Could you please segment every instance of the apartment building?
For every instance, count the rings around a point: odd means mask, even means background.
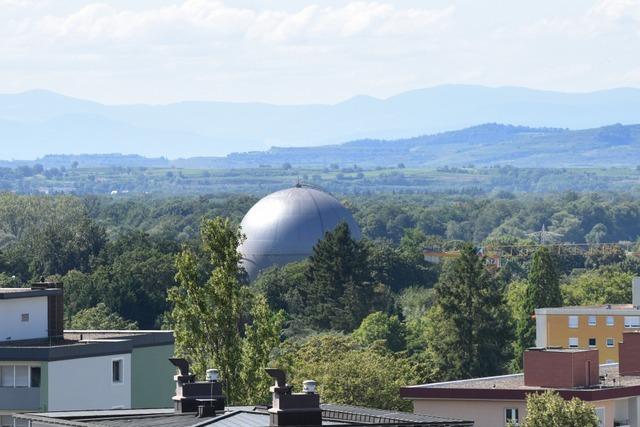
[[[174,353],[174,339],[172,331],[65,331],[63,327],[63,288],[60,283],[34,283],[31,288],[0,288],[0,427],[27,426],[11,416],[16,412],[39,410],[46,411],[88,410],[120,408],[165,408],[171,406],[171,399],[166,397],[175,385],[165,377],[173,371],[165,362]]]
[[[599,350],[600,363],[615,363],[619,361],[618,346],[625,332],[640,330],[640,278],[634,278],[632,283],[633,297],[632,304],[546,308],[535,309],[536,329],[536,347],[586,348]]]
[[[412,401],[415,413],[444,417],[455,416],[459,418],[473,420],[475,427],[493,427],[504,426],[508,421],[519,423],[526,417],[526,399],[529,394],[553,390],[567,400],[576,397],[593,405],[596,409],[602,427],[640,427],[640,332],[626,332],[620,345],[620,363],[599,365],[598,349],[532,349],[524,353],[524,373],[518,374],[402,387],[401,396]]]

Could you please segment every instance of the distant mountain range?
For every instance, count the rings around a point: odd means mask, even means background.
[[[506,147],[514,137],[521,144],[542,144],[540,138],[553,138],[564,132],[579,146],[579,139],[598,131],[571,134],[566,131],[539,130],[540,127],[574,129],[597,128],[615,123],[628,124],[640,123],[640,89],[624,88],[577,94],[551,92],[512,87],[490,88],[477,86],[449,85],[407,92],[384,100],[362,96],[334,105],[280,106],[256,103],[184,102],[166,105],[122,105],[114,106],[76,99],[45,91],[0,95],[0,159],[32,159],[49,154],[89,154],[110,152],[175,159],[226,155],[230,153],[261,150],[277,156],[288,150],[274,147],[307,147],[336,144],[354,140],[386,140],[408,138],[476,126],[485,123],[508,123],[526,126],[537,129],[514,128],[507,131],[489,130],[485,127],[448,134],[393,142],[379,142],[375,144],[404,146],[424,140],[432,144],[449,138],[469,140],[466,136],[478,131],[481,135],[506,132],[504,143],[499,149],[505,154],[514,152]],[[585,160],[596,161],[605,142],[601,142],[593,151],[583,154]],[[443,155],[422,153],[424,163],[437,163]],[[447,151],[447,161],[456,161],[470,154]],[[543,163],[544,153],[539,153],[540,158],[528,153],[530,160]],[[501,153],[493,153],[503,161],[519,159],[501,159]],[[633,138],[635,129],[629,128]]]
[[[343,167],[356,164],[361,167],[396,166],[401,163],[408,167],[424,167],[463,166],[471,164],[476,166],[509,165],[520,167],[587,167],[640,166],[640,125],[615,125],[583,130],[574,130],[551,128],[535,128],[495,124],[485,124],[460,130],[405,139],[391,140],[365,139],[340,144],[309,147],[272,148],[268,150],[243,153],[233,153],[224,157],[196,157],[174,160],[163,158],[148,158],[138,155],[49,155],[35,161],[25,162],[0,162],[0,166],[41,163],[47,168],[64,166],[69,167],[75,161],[82,167],[153,167],[216,168],[281,167],[287,163],[294,167],[330,167],[333,163]]]

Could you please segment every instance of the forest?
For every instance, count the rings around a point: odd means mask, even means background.
[[[639,274],[640,196],[623,192],[523,194],[500,191],[490,195],[441,192],[412,194],[342,195],[342,202],[351,209],[362,230],[363,239],[354,241],[346,224],[339,227],[317,244],[310,259],[265,271],[254,283],[243,282],[234,249],[242,238],[240,219],[257,200],[255,195],[209,195],[176,197],[48,196],[0,194],[0,287],[22,287],[43,277],[64,282],[66,328],[175,328],[179,351],[192,355],[195,368],[202,370],[214,364],[240,385],[269,380],[255,377],[256,368],[269,363],[286,367],[295,385],[304,377],[318,380],[323,397],[334,402],[394,409],[407,409],[407,402],[398,399],[398,386],[519,371],[522,350],[532,344],[531,306],[568,304],[625,303],[631,300],[630,279]],[[188,322],[196,315],[225,330],[228,341],[197,340],[199,327]],[[429,264],[422,253],[426,247],[460,254],[444,264]],[[232,402],[260,401],[267,397],[252,395],[249,387],[227,390]],[[193,312],[204,300],[233,310]],[[499,253],[500,268],[486,263],[488,253]],[[545,287],[544,295],[532,294],[530,283]],[[234,292],[221,294],[224,285]]]

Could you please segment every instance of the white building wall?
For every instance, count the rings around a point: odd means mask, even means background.
[[[131,354],[122,354],[66,360],[48,363],[48,411],[115,409],[131,409]],[[112,383],[112,361],[120,358],[123,362],[122,383]]]
[[[547,315],[536,312],[536,347],[548,347],[547,332]]]
[[[42,297],[4,299],[0,301],[0,341],[30,339],[48,337],[47,324],[47,297]],[[28,320],[23,322],[23,314],[28,315]]]

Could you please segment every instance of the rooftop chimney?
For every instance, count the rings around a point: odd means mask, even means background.
[[[640,277],[634,277],[632,280],[632,301],[633,305],[636,309],[640,307]]]
[[[636,332],[623,332],[623,341],[619,345],[619,374],[622,376],[640,376],[640,333]]]
[[[271,427],[286,426],[322,426],[322,412],[320,408],[320,401],[319,396],[315,391],[316,385],[315,381],[308,380],[303,383],[303,393],[292,393],[292,387],[286,383],[286,376],[283,370],[268,368],[266,370],[269,375],[275,379],[275,385],[270,388],[273,396],[272,406],[269,410]]]
[[[48,338],[62,338],[64,335],[64,318],[63,295],[63,282],[47,282],[43,276],[39,282],[35,282],[31,284],[31,290],[40,290],[59,289],[62,291],[56,295],[47,295],[47,305],[48,309],[47,320]]]
[[[530,349],[524,353],[524,380],[526,386],[553,388],[570,388],[594,386],[599,384],[599,350],[549,349]]]
[[[189,368],[189,364],[184,358],[170,358],[169,361],[179,370],[179,374],[174,376],[176,383],[176,395],[172,398],[174,403],[174,408],[176,413],[197,413],[201,416],[214,416],[216,410],[223,411],[225,407],[225,398],[223,394],[221,381],[219,383],[219,375],[217,370],[213,369],[207,370],[207,381],[196,382],[196,376],[190,373]]]

